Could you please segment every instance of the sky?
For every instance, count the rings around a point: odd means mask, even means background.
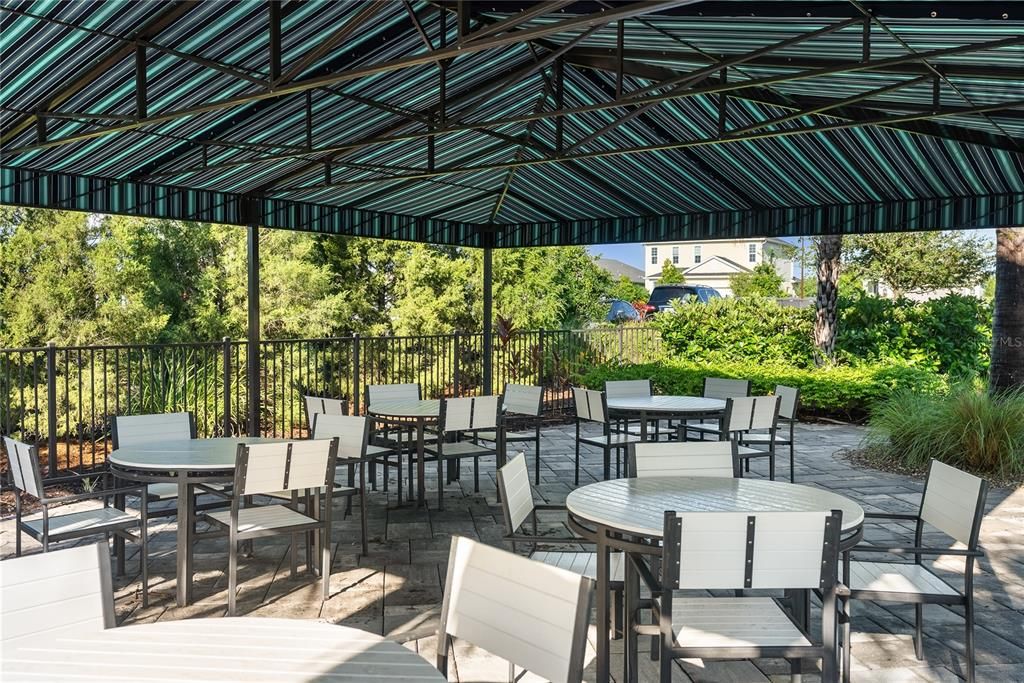
[[[618,260],[638,268],[643,269],[643,247],[642,243],[627,243],[625,244],[613,244],[593,245],[588,248],[589,252],[595,256],[599,255],[606,258]]]

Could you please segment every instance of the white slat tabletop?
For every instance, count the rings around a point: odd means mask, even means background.
[[[726,403],[724,400],[691,396],[652,395],[614,398],[607,399],[608,410],[630,412],[649,412],[666,413],[682,415],[691,414],[704,414],[724,411]]]
[[[193,471],[234,469],[238,444],[243,443],[250,445],[283,442],[288,440],[284,439],[257,437],[219,437],[204,439],[161,440],[117,449],[111,452],[107,459],[113,464],[127,468],[161,470],[159,471],[182,469]]]
[[[396,643],[354,628],[304,620],[249,618],[217,618],[171,621],[56,636],[52,643],[31,643],[4,649],[0,677],[4,682],[54,680],[114,681],[278,682],[323,681],[351,681],[389,683],[412,681],[439,682],[445,679],[426,659]]]
[[[714,477],[653,477],[607,480],[584,486],[571,492],[566,499],[568,511],[580,519],[649,538],[661,538],[665,512],[733,511],[746,512],[843,510],[842,528],[845,532],[860,527],[864,518],[863,508],[849,498],[817,488],[776,481]]]

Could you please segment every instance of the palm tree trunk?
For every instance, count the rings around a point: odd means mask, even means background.
[[[842,235],[826,235],[817,239],[817,275],[818,281],[816,299],[816,313],[814,329],[814,343],[818,350],[818,365],[822,364],[826,358],[830,358],[834,353],[837,328],[837,315],[838,283],[841,267],[841,259]]]
[[[996,229],[996,250],[995,289],[993,319],[993,343],[991,353],[990,378],[990,392],[997,393],[1016,388],[1024,388],[1024,227]]]

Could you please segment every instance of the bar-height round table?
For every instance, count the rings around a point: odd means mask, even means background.
[[[196,484],[225,484],[233,481],[238,444],[279,443],[288,440],[253,437],[228,437],[206,439],[155,441],[147,444],[115,449],[108,457],[111,469],[117,477],[131,481],[147,483],[163,483],[172,482],[177,484],[177,549],[176,554],[177,576],[176,597],[179,608],[192,602],[193,576],[192,568],[193,560],[194,493]]]
[[[607,399],[607,408],[612,419],[634,419],[640,421],[640,439],[647,442],[648,419],[678,419],[683,420],[708,418],[722,420],[726,404],[725,400],[692,396],[651,395],[647,396],[613,398]]]
[[[426,506],[425,489],[425,454],[424,450],[426,425],[438,423],[440,411],[440,399],[422,399],[420,400],[397,400],[377,401],[367,407],[367,414],[382,424],[398,427],[414,427],[416,435],[417,505]],[[403,476],[400,471],[398,476]]]
[[[52,640],[4,644],[0,675],[4,680],[169,681],[234,681],[288,683],[331,680],[336,681],[398,683],[409,681],[440,683],[446,679],[426,659],[397,643],[354,628],[307,620],[268,618],[221,618],[166,621],[93,631],[74,630],[54,635]]]
[[[779,511],[827,511],[837,509],[843,512],[841,550],[852,548],[861,538],[864,513],[860,505],[844,496],[812,487],[775,481],[713,477],[653,477],[609,480],[584,486],[571,492],[566,499],[570,527],[582,536],[595,542],[598,557],[596,624],[608,624],[608,603],[609,557],[612,550],[619,549],[636,556],[638,544],[643,544],[653,554],[659,554],[665,511],[687,512],[710,511],[758,512]],[[605,683],[609,680],[609,629],[598,628],[597,633],[597,681]],[[627,616],[630,599],[638,595],[637,577],[632,562],[626,562]],[[626,628],[626,661],[635,661],[636,637]]]

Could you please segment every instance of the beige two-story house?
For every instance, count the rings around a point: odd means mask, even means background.
[[[783,290],[790,294],[794,291],[794,262],[787,256],[793,245],[777,238],[753,238],[749,239],[648,243],[644,244],[645,285],[650,292],[660,277],[664,262],[668,260],[683,272],[687,283],[705,285],[715,288],[724,296],[733,296],[729,278],[734,274],[752,271],[760,262],[770,261],[783,279]]]

